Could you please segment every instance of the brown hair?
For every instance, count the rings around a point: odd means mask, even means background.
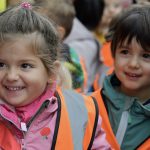
[[[38,10],[41,12],[45,14],[50,18],[57,24],[60,26],[62,26],[65,30],[66,32],[65,37],[68,36],[71,31],[73,23],[73,20],[75,16],[75,9],[73,5],[71,0],[43,0],[45,1],[40,1],[36,2],[36,6],[37,5],[42,7]]]
[[[119,18],[115,24],[114,32],[113,34],[111,48],[113,57],[115,57],[115,53],[118,46],[119,47],[123,44],[126,39],[127,41],[127,43],[130,44],[133,38],[136,38],[137,42],[141,45],[144,50],[149,50],[150,48],[150,27],[150,5],[137,5],[132,7],[122,13]]]

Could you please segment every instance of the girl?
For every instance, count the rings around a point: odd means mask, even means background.
[[[56,89],[58,69],[60,65],[59,61],[60,47],[59,39],[53,23],[44,17],[35,12],[29,3],[23,3],[20,5],[0,13],[0,90],[0,149],[7,150],[17,150],[24,149],[31,150],[35,149],[42,150],[47,150],[51,149],[62,150],[99,149],[111,149],[105,138],[105,134],[101,128],[101,120],[98,114],[98,110],[96,106],[96,102],[90,98],[71,91]]]

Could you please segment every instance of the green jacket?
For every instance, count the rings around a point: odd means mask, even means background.
[[[113,131],[117,138],[120,143],[121,147],[122,150],[133,150],[137,148],[140,145],[147,139],[150,137],[150,103],[145,104],[141,104],[138,98],[136,97],[130,97],[118,91],[117,88],[120,84],[118,80],[115,76],[116,75],[110,75],[105,78],[103,87],[102,91],[102,95],[108,112],[108,114]],[[123,122],[119,125],[121,121],[121,117]],[[118,134],[117,130],[119,130]],[[118,129],[119,127],[120,126],[120,129]]]

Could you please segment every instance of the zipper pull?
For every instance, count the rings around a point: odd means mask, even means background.
[[[26,123],[22,122],[21,122],[21,127],[22,131],[23,131],[27,132],[27,128]]]

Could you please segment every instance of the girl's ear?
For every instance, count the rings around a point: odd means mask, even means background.
[[[55,61],[54,64],[54,68],[56,68],[56,73],[57,71],[57,69],[58,71],[61,65],[60,61]]]

